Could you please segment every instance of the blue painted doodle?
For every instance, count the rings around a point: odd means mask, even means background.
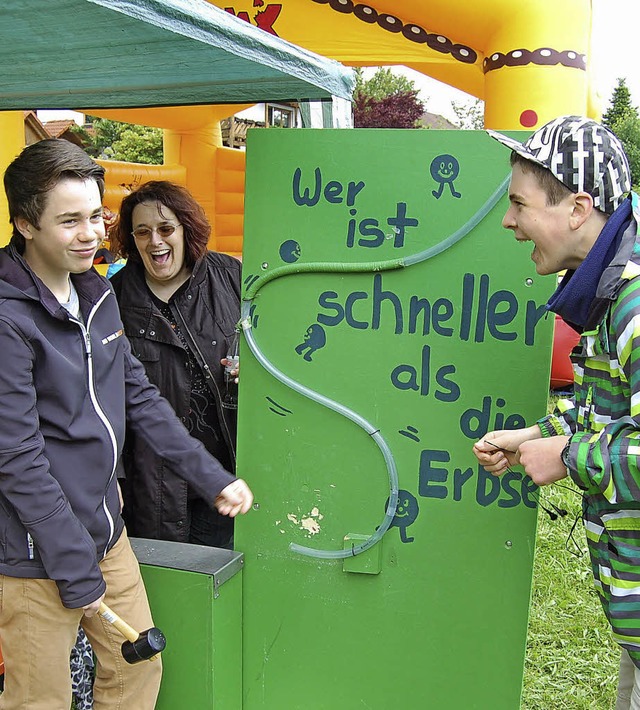
[[[303,356],[306,361],[312,361],[312,353],[324,347],[326,343],[326,335],[324,329],[319,324],[312,324],[306,331],[304,337],[304,342],[300,343],[295,349],[298,354]]]
[[[279,251],[279,255],[282,260],[287,263],[295,263],[300,258],[301,250],[299,243],[294,240],[285,240],[280,246]]]
[[[459,174],[459,164],[456,158],[448,154],[443,154],[438,156],[431,162],[430,169],[431,176],[435,181],[439,183],[439,189],[432,191],[433,196],[439,199],[442,195],[445,184],[448,184],[452,195],[457,198],[461,198],[461,193],[457,192],[454,187],[453,183]]]
[[[399,530],[401,542],[406,543],[414,542],[414,537],[407,537],[406,532],[407,528],[414,523],[418,516],[419,512],[419,507],[417,499],[411,493],[401,488],[398,492],[398,502],[396,512],[390,527],[397,527]],[[386,505],[390,502],[388,499]]]

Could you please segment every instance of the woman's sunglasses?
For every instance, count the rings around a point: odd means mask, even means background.
[[[156,228],[152,229],[148,227],[140,227],[132,231],[132,236],[137,239],[145,240],[150,238],[155,231],[161,238],[165,239],[171,236],[180,225],[180,224],[175,225],[171,224],[164,224],[166,225],[161,225]]]

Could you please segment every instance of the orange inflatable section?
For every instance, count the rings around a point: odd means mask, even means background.
[[[215,236],[215,242],[217,250],[241,257],[242,242],[244,215],[244,197],[245,155],[244,151],[226,148],[218,148],[217,155],[215,178],[216,192],[216,201],[214,214]]]
[[[574,381],[574,376],[572,364],[570,360],[570,354],[573,348],[578,344],[579,338],[579,334],[575,331],[556,314],[554,325],[553,347],[550,384],[552,389],[561,389],[571,387]]]
[[[141,166],[136,164],[101,161],[106,170],[107,180],[106,205],[116,212],[122,197],[137,185],[147,180],[160,179],[172,180],[187,187],[204,209],[212,228],[209,248],[239,256],[242,248],[244,205],[244,152],[222,146],[220,120],[244,109],[246,105],[157,107],[145,109],[87,111],[105,118],[163,128],[164,166]]]
[[[105,189],[104,204],[106,208],[113,212],[117,212],[123,198],[133,189],[145,182],[152,180],[167,180],[186,186],[186,167],[179,165],[144,165],[117,161],[97,160],[105,169]]]

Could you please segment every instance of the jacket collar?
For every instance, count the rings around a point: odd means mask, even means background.
[[[595,327],[603,315],[602,308],[606,311],[608,286],[614,288],[620,278],[620,266],[627,261],[621,257],[630,251],[629,246],[634,243],[637,229],[632,218],[632,210],[631,199],[626,199],[606,222],[600,234],[584,260],[577,269],[568,271],[547,304],[547,309],[558,314],[570,325],[579,332]]]
[[[146,302],[150,299],[145,280],[145,272],[143,263],[138,260],[129,260],[122,270],[121,283],[122,294],[126,294],[128,302],[132,303],[141,304]],[[206,261],[206,257],[200,257],[194,266],[188,282],[189,284],[188,288],[199,286],[205,279],[207,274]]]
[[[53,316],[64,321],[68,318],[68,312],[60,304],[54,295],[39,277],[32,270],[24,258],[12,244],[1,250],[2,256],[0,260],[0,279],[13,287],[12,297],[36,300]],[[92,267],[88,271],[78,274],[72,274],[71,279],[78,293],[80,300],[91,307],[103,296],[108,287],[104,280]]]
[[[600,279],[589,317],[584,329],[585,332],[596,330],[604,320],[610,306],[626,283],[632,279],[640,277],[640,211],[638,194],[631,192],[628,199],[631,203],[631,218],[624,230],[618,250],[609,264],[604,270]]]

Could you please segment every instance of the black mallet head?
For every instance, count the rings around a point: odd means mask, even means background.
[[[161,630],[156,627],[153,627],[148,630],[140,633],[139,638],[135,641],[125,641],[122,645],[122,654],[124,658],[128,663],[133,664],[150,659],[165,649],[166,645],[166,640],[164,635]]]

